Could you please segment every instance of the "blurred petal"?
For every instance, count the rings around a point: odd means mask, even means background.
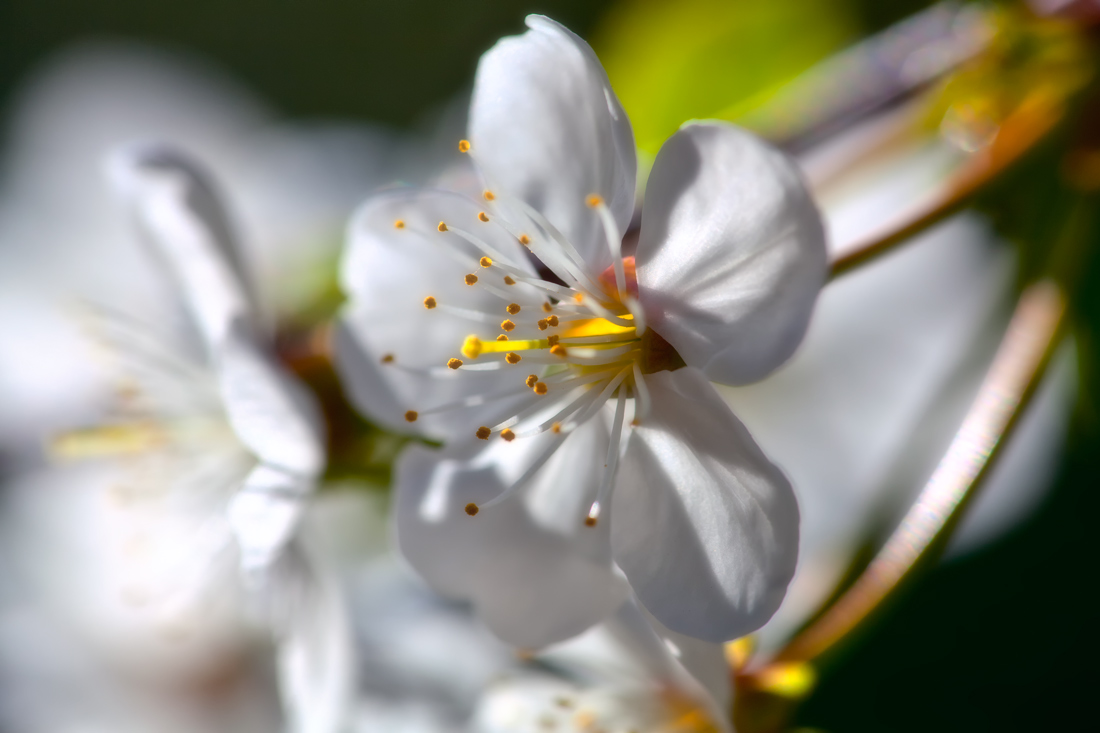
[[[260,460],[302,478],[312,478],[324,468],[325,458],[320,415],[312,397],[303,386],[288,375],[269,356],[259,349],[243,324],[237,322],[229,327],[216,357],[216,366],[226,413],[235,433]]]
[[[250,473],[241,489],[230,499],[226,512],[240,549],[241,566],[250,580],[261,581],[265,578],[253,574],[266,570],[292,538],[298,527],[304,507],[304,499],[313,489],[314,482],[262,464]]]
[[[793,162],[751,134],[725,123],[696,123],[685,126],[665,143],[655,162],[647,187],[637,259],[640,298],[652,328],[674,346],[688,364],[700,368],[711,380],[731,385],[760,379],[788,359],[802,339],[827,270],[822,221]]]
[[[742,636],[765,624],[778,607],[795,570],[798,542],[798,508],[788,480],[762,453],[742,424],[735,418],[700,371],[689,367],[673,372],[660,372],[647,378],[652,402],[651,413],[631,436],[614,493],[611,537],[614,556],[645,608],[670,629],[698,639],[724,641]]]
[[[131,145],[116,152],[109,162],[110,173],[116,187],[131,208],[138,223],[179,284],[183,298],[209,348],[215,350],[233,320],[251,321],[254,308],[244,284],[239,248],[226,213],[206,174],[199,165],[179,150],[164,144]]]
[[[594,272],[600,272],[611,262],[601,221],[585,200],[594,193],[607,202],[622,235],[626,230],[634,210],[636,156],[630,123],[612,90],[602,67],[588,44],[563,26],[541,15],[527,17],[528,33],[502,39],[482,57],[476,77],[469,124],[472,152],[490,188],[523,200],[543,214],[580,252]]]

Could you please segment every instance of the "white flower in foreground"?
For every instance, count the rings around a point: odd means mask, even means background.
[[[503,39],[480,60],[471,107],[469,150],[485,182],[483,201],[433,189],[390,192],[365,204],[353,221],[341,276],[350,300],[336,335],[340,369],[359,407],[393,429],[413,429],[447,442],[446,452],[411,447],[398,464],[397,530],[402,551],[431,584],[446,594],[470,598],[495,632],[517,645],[535,647],[576,635],[619,607],[627,593],[619,569],[648,611],[674,631],[712,640],[732,639],[758,627],[775,611],[793,572],[798,540],[798,510],[788,481],[763,454],[708,382],[737,384],[760,379],[788,358],[800,341],[826,270],[822,223],[795,167],[787,158],[749,134],[725,124],[690,124],[671,137],[654,162],[635,255],[624,259],[621,240],[633,214],[636,166],[632,131],[592,50],[574,34],[548,19],[532,15],[526,35]]]

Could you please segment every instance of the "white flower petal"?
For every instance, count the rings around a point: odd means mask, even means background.
[[[519,405],[534,398],[530,392],[521,393],[520,400],[492,400],[483,419],[476,410],[459,410],[424,416],[413,425],[405,421],[406,410],[424,411],[476,394],[492,394],[520,388],[526,372],[509,381],[498,372],[458,372],[445,369],[450,358],[465,359],[460,352],[465,338],[472,334],[491,342],[501,331],[500,322],[513,317],[504,309],[508,303],[485,287],[489,285],[515,296],[517,304],[536,306],[544,300],[526,284],[505,285],[501,271],[479,267],[483,252],[456,233],[437,231],[441,221],[481,238],[522,272],[533,272],[525,251],[512,236],[493,222],[480,222],[478,204],[460,195],[431,190],[402,190],[379,196],[361,208],[351,224],[348,247],[341,267],[343,288],[353,298],[337,331],[337,365],[357,407],[391,429],[406,431],[412,429],[435,438],[470,437],[481,424],[491,425],[519,410]],[[466,274],[477,274],[478,284],[465,284]],[[438,304],[429,310],[423,303],[430,296]],[[471,318],[455,312],[454,307],[476,315]]]
[[[798,507],[787,479],[765,456],[699,370],[688,368],[647,376],[652,404],[650,414],[631,436],[614,492],[611,537],[614,557],[647,610],[669,629],[700,639],[723,642],[750,633],[769,619],[781,602],[794,571],[798,545]]]
[[[226,211],[203,168],[181,151],[164,144],[131,145],[116,152],[109,161],[109,172],[114,183],[131,208],[142,230],[173,273],[198,329],[210,349],[215,349],[232,322],[252,320],[254,311],[243,275],[239,247]]]
[[[216,355],[215,363],[225,409],[230,423],[240,440],[263,462],[303,478],[313,478],[324,468],[325,458],[320,415],[311,395],[255,345],[254,338],[243,323],[237,321],[229,327]]]
[[[700,368],[711,380],[726,384],[751,383],[772,371],[791,355],[804,335],[814,303],[828,270],[822,221],[792,160],[744,130],[722,123],[696,123],[681,128],[660,150],[649,178],[637,255],[639,292],[650,326],[674,346],[687,364]]]
[[[404,555],[436,590],[450,596],[470,599],[489,627],[505,641],[524,648],[536,648],[576,635],[614,611],[626,597],[627,587],[611,565],[606,522],[592,528],[584,525],[585,510],[597,486],[607,444],[607,427],[594,419],[573,434],[534,478],[529,487],[472,517],[463,511],[467,503],[483,504],[511,484],[541,452],[543,440],[522,438],[510,444],[498,440],[475,457],[431,451],[415,445],[407,450],[397,465],[396,539]],[[542,498],[550,489],[573,498],[571,514],[559,502],[552,505]]]
[[[273,588],[274,612],[287,614],[278,649],[278,666],[280,689],[289,722],[288,730],[294,733],[339,733],[345,730],[356,689],[354,648],[355,642],[347,609],[338,582],[309,548],[295,541],[281,566],[277,586]]]
[[[262,464],[250,473],[241,489],[230,499],[226,512],[240,550],[241,567],[247,578],[264,581],[263,574],[290,541],[298,527],[304,507],[304,499],[312,490],[314,482]]]
[[[633,214],[637,162],[631,125],[593,51],[583,40],[553,20],[535,15],[527,17],[528,33],[502,39],[482,57],[475,80],[469,123],[472,152],[489,186],[532,205],[571,241],[597,274],[610,264],[610,255],[598,216],[585,202],[592,193],[603,197],[623,234]]]

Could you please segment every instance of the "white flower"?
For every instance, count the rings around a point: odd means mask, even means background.
[[[724,124],[688,124],[667,142],[653,165],[635,255],[624,260],[621,241],[633,215],[636,163],[631,128],[589,46],[547,18],[532,15],[526,35],[503,39],[481,59],[471,105],[469,150],[486,182],[482,202],[434,189],[391,192],[365,204],[353,221],[341,276],[350,301],[336,335],[342,374],[360,408],[393,429],[412,428],[448,443],[445,453],[412,447],[398,464],[397,529],[402,551],[437,590],[471,599],[496,633],[519,646],[541,646],[579,633],[620,606],[626,592],[618,567],[648,611],[672,630],[715,641],[738,637],[765,622],[782,599],[797,553],[798,511],[789,485],[710,386],[709,380],[737,384],[761,378],[789,357],[801,338],[826,271],[822,224],[796,169],[786,157],[745,132]]]
[[[656,625],[632,602],[628,602],[604,622],[576,638],[549,648],[534,658],[541,669],[527,669],[504,677],[484,691],[470,727],[472,733],[537,733],[541,731],[678,731],[684,733],[715,733],[729,730],[730,674],[721,646],[677,635]]]

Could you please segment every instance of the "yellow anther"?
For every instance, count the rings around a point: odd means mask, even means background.
[[[550,353],[563,358],[567,356],[567,349],[559,344],[556,344],[550,348]]]
[[[583,303],[584,298],[583,294],[579,292],[575,294],[574,299],[577,304]]]
[[[532,389],[538,381],[538,376],[533,374],[529,375],[525,381],[526,386]]]
[[[596,194],[590,194],[586,199],[586,203],[588,207],[594,208],[599,206],[603,203],[603,199],[600,195]]]
[[[381,357],[381,363],[387,364],[392,363],[395,359],[394,354],[388,353]]]
[[[462,360],[456,358],[452,358],[448,360],[447,365],[450,369],[456,370],[461,367],[463,363]]]
[[[548,346],[552,347],[558,344],[560,336],[555,334],[553,335],[548,335],[547,340]]]
[[[537,321],[537,327],[541,330],[546,330],[548,327],[548,323],[547,319],[541,319]]]
[[[437,227],[438,231],[440,232],[444,232],[448,231],[448,228],[444,221],[440,221]]]
[[[597,518],[589,516],[585,518],[584,524],[589,527],[597,526]]]
[[[488,440],[491,434],[491,429],[485,426],[480,426],[477,430],[475,434],[478,439],[484,440]]]
[[[474,274],[467,274],[464,279],[465,283],[470,286],[472,286],[478,282],[478,277]]]
[[[516,303],[511,303],[506,307],[506,311],[511,315],[515,315],[521,311],[521,306]]]
[[[433,296],[429,296],[424,299],[423,304],[426,309],[433,309],[438,305],[436,300]]]
[[[468,153],[470,149],[470,141],[463,139],[458,142],[458,148],[459,152],[464,153]]]
[[[501,334],[496,337],[496,341],[507,341],[509,340],[508,336],[504,334]]]
[[[479,263],[482,268],[488,268],[492,266],[493,262],[491,258],[487,256],[480,257]]]
[[[551,315],[547,320],[549,325],[552,327],[557,327],[559,324],[559,319],[557,315]]]
[[[482,353],[483,345],[479,338],[474,335],[469,335],[464,342],[461,351],[464,356],[471,359],[475,359]]]
[[[418,412],[416,411],[410,410],[405,413],[405,418],[407,422],[415,422],[418,418]]]
[[[475,516],[479,511],[479,507],[475,503],[471,502],[465,506],[464,511],[470,516]]]
[[[405,224],[404,220],[400,219],[396,219],[394,223],[394,227],[398,229],[401,229],[405,228]]]
[[[507,285],[514,285],[516,281],[510,276],[505,276],[504,279],[504,283]]]
[[[539,395],[545,395],[548,391],[548,386],[543,382],[537,382],[533,388],[534,392]]]
[[[553,306],[548,302],[544,302],[542,305],[542,310],[547,313],[551,312]]]
[[[500,434],[501,438],[506,441],[510,442],[515,439],[516,435],[511,429],[507,429],[502,430]]]
[[[486,212],[481,211],[478,215],[478,219],[483,222],[487,222],[489,221],[489,217]]]
[[[519,241],[522,245],[526,246],[530,244],[530,240],[529,236],[525,234],[521,234],[519,237]]]
[[[512,352],[506,353],[505,359],[508,364],[514,365],[520,362],[522,357],[518,353]]]
[[[505,331],[510,332],[516,328],[516,324],[509,319],[505,319],[500,325],[501,329]]]
[[[557,422],[552,425],[551,430],[552,432],[556,434],[560,434],[562,429],[560,423]]]
[[[483,196],[486,200],[491,201],[495,199],[495,196],[493,192],[489,190],[483,191]]]

